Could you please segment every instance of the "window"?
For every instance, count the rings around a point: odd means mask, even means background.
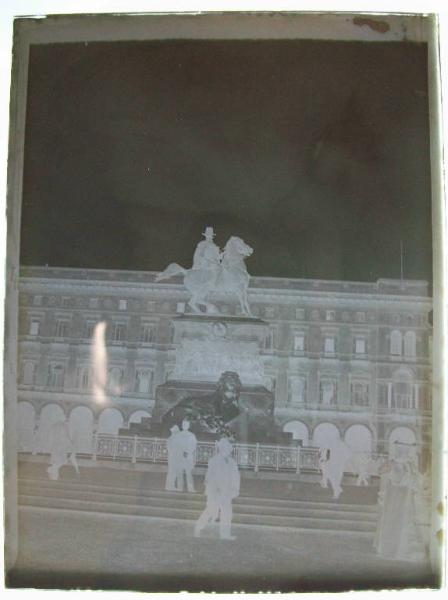
[[[30,322],[29,333],[29,335],[35,336],[39,335],[40,323],[40,321],[36,319],[32,319]]]
[[[319,310],[315,309],[311,312],[311,319],[316,321],[319,320],[320,317]]]
[[[353,382],[351,389],[352,405],[357,406],[369,406],[369,388],[368,383],[364,382]]]
[[[122,390],[123,370],[119,367],[112,367],[109,371],[109,388],[112,393],[116,394],[120,394]]]
[[[137,369],[135,376],[135,382],[134,391],[138,393],[150,393],[152,388],[152,378],[153,376],[152,372],[146,369]]]
[[[149,312],[155,312],[156,306],[156,305],[155,301],[148,301],[147,306],[148,313]]]
[[[402,353],[402,336],[400,331],[396,330],[395,330],[391,332],[390,341],[390,354],[393,355],[400,356]]]
[[[336,405],[336,383],[332,381],[322,381],[320,387],[320,403],[325,406]]]
[[[404,336],[404,355],[407,357],[414,357],[415,359],[416,353],[416,335],[414,331],[407,331]]]
[[[141,327],[140,332],[140,341],[144,343],[149,343],[152,341],[153,337],[153,330],[152,325],[148,323],[144,323]]]
[[[366,342],[365,338],[360,337],[356,337],[358,338],[355,338],[355,354],[360,355],[364,355],[366,352]]]
[[[49,369],[48,380],[48,387],[59,388],[63,387],[64,375],[64,370],[63,366],[59,365],[50,365]]]
[[[127,308],[127,300],[123,299],[120,299],[119,302],[119,310],[126,310]]]
[[[61,305],[65,308],[69,308],[71,304],[71,298],[69,297],[62,297]]]
[[[89,301],[89,308],[94,309],[98,308],[99,304],[99,302],[98,298],[90,298]]]
[[[305,387],[306,383],[304,379],[300,377],[290,377],[288,382],[289,402],[293,404],[299,404],[304,403],[305,399]]]
[[[23,369],[22,380],[23,384],[27,385],[31,385],[34,383],[35,369],[35,364],[32,362],[26,362],[24,365]]]
[[[92,377],[92,373],[90,367],[84,367],[80,369],[79,376],[80,388],[84,390],[88,390],[90,388],[90,384]]]
[[[335,352],[335,338],[332,336],[328,336],[324,338],[324,352],[330,354]]]
[[[69,323],[65,320],[57,320],[56,323],[56,337],[59,338],[64,338],[68,336]]]
[[[36,295],[35,297],[34,295],[33,304],[36,306],[41,306],[42,304],[42,296],[40,295]]]
[[[297,308],[296,311],[296,319],[299,320],[304,320],[305,318],[305,309],[301,308]]]
[[[299,333],[298,333],[294,335],[294,351],[299,352],[303,352],[305,348],[305,339],[303,334]]]
[[[366,314],[363,312],[357,312],[356,315],[356,321],[360,323],[364,323],[366,320]]]
[[[96,322],[94,321],[87,321],[84,326],[84,330],[83,337],[86,339],[92,339],[94,334]]]
[[[425,411],[431,411],[432,403],[431,398],[431,394],[430,389],[425,386],[420,388],[419,405],[419,409]]]
[[[412,388],[410,383],[406,382],[396,382],[393,386],[392,404],[392,408],[399,409],[408,409],[415,408],[412,395]]]
[[[176,305],[176,312],[179,313],[185,313],[186,307],[186,303],[184,302],[178,302]]]
[[[327,310],[326,313],[326,320],[329,321],[334,321],[335,319],[335,311],[333,310]]]
[[[125,325],[121,323],[117,323],[114,327],[113,332],[113,341],[123,341],[125,340],[126,332],[126,327]]]

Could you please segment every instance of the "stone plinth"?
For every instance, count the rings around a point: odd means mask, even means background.
[[[273,394],[263,386],[243,386],[240,392],[238,403],[240,414],[228,424],[238,442],[243,443],[256,443],[289,445],[291,441],[291,434],[285,434],[278,430],[273,417],[274,401]],[[163,417],[182,400],[189,397],[206,397],[212,395],[216,388],[216,382],[170,381],[157,387],[156,401],[151,420],[145,420],[140,427],[137,423],[133,425],[133,434],[160,437],[169,436],[168,428],[163,421]],[[195,429],[194,423],[190,428],[200,440],[217,440],[220,435]]]
[[[180,316],[172,321],[174,329],[174,342],[176,346],[175,369],[171,376],[172,380],[205,382],[216,382],[224,371],[237,372],[244,385],[264,385],[266,382],[263,365],[260,356],[260,351],[264,344],[269,328],[265,322],[258,318],[209,315],[188,315]]]

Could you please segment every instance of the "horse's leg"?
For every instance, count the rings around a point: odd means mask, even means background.
[[[189,298],[188,304],[191,308],[193,311],[193,312],[201,314],[202,311],[200,309],[197,296],[193,295]]]
[[[243,298],[246,311],[246,314],[249,316],[253,316],[250,308],[248,300],[247,290],[246,287],[243,291]]]

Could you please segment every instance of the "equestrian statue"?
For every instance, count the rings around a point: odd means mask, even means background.
[[[213,240],[215,235],[212,227],[207,227],[202,235],[206,238],[197,244],[193,259],[193,265],[191,269],[186,269],[176,263],[172,263],[162,272],[157,275],[156,281],[161,281],[180,274],[184,275],[184,284],[190,294],[189,305],[194,313],[202,313],[200,306],[204,306],[207,314],[214,314],[218,312],[216,306],[209,302],[208,298],[211,293],[226,293],[233,294],[237,297],[243,314],[252,316],[248,301],[247,292],[250,276],[246,270],[245,259],[252,255],[253,249],[238,237],[232,236],[227,242],[222,252]]]

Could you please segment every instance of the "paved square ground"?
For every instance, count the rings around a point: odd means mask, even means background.
[[[217,526],[210,526],[199,540],[193,537],[193,522],[36,508],[20,508],[19,558],[7,584],[17,587],[120,589],[151,591],[236,591],[291,591],[363,589],[389,587],[428,587],[433,583],[428,564],[384,561],[376,556],[369,539],[352,536],[263,527],[234,526],[233,532],[238,538],[234,541],[219,540]]]

